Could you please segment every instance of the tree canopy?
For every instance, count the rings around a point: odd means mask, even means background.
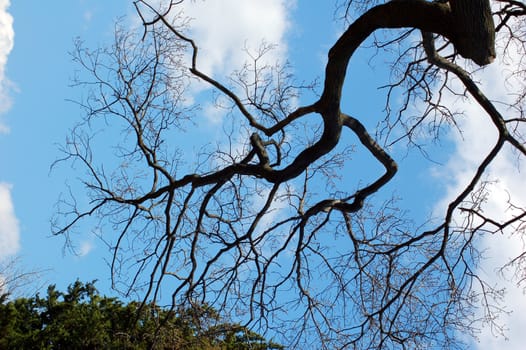
[[[95,288],[94,282],[84,284],[78,281],[68,287],[67,292],[58,292],[53,284],[49,286],[45,297],[38,296],[8,300],[5,294],[0,300],[0,348],[5,349],[134,349],[174,349],[189,350],[206,349],[215,350],[282,349],[281,345],[266,341],[263,337],[236,324],[221,321],[216,311],[205,305],[196,305],[173,312],[151,304],[146,305],[136,302],[124,303],[116,298],[101,296]]]
[[[70,190],[71,198],[61,198],[53,232],[70,236],[81,223],[89,221],[114,253],[110,271],[115,285],[124,287],[124,292],[141,291],[146,305],[168,291],[172,307],[198,301],[226,314],[243,315],[245,327],[279,334],[287,345],[302,347],[315,339],[319,348],[454,348],[463,346],[459,333],[471,334],[481,325],[474,320],[474,311],[482,306],[487,317],[480,321],[493,323],[500,310],[494,302],[501,292],[475,272],[483,256],[476,243],[482,237],[505,231],[518,236],[525,235],[526,209],[509,193],[507,217],[492,216],[484,210],[489,195],[487,171],[501,153],[511,148],[520,164],[526,154],[524,134],[526,85],[520,85],[513,103],[503,107],[488,98],[471,73],[494,61],[496,56],[511,56],[514,49],[526,58],[526,4],[513,0],[448,0],[338,1],[339,20],[349,23],[329,51],[321,86],[297,81],[289,65],[261,63],[272,47],[268,44],[247,57],[247,63],[224,81],[200,70],[199,42],[192,40],[191,23],[180,10],[184,1],[151,2],[140,0],[134,2],[143,27],[138,32],[117,26],[113,45],[91,50],[78,41],[73,57],[85,71],[76,84],[91,91],[81,103],[87,115],[72,132],[63,148],[65,161],[81,165],[85,171],[82,181],[90,200],[88,204],[78,200],[80,194]],[[479,105],[498,136],[491,150],[480,160],[470,178],[437,217],[424,216],[411,221],[394,198],[384,193],[400,167],[391,154],[392,146],[403,142],[425,154],[425,147],[417,142],[423,132],[440,141],[443,128],[455,128],[463,114],[446,103],[446,94],[468,99]],[[391,64],[392,80],[387,83],[385,116],[379,119],[377,130],[367,130],[364,116],[352,116],[342,109],[343,88],[352,56],[374,32],[385,28],[386,38],[373,41],[373,52],[395,46],[397,52]],[[208,99],[225,114],[223,139],[215,146],[202,139],[201,105],[192,98],[196,82],[208,85]],[[353,177],[351,153],[361,151],[373,157],[381,169],[371,181],[356,181],[355,187],[345,186],[345,181]],[[511,75],[525,77],[525,59],[509,60]],[[521,277],[526,252],[509,258]],[[108,140],[115,141],[111,160],[99,161],[100,155],[108,156]],[[416,113],[411,105],[425,106]],[[349,138],[356,137],[356,144],[350,145]]]

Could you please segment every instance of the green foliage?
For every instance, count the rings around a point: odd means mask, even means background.
[[[172,312],[151,304],[143,306],[136,302],[124,303],[115,298],[100,296],[93,283],[84,284],[78,281],[68,287],[67,293],[58,292],[54,285],[49,286],[46,297],[19,298],[9,302],[5,297],[0,299],[0,349],[121,349],[136,350],[140,349],[223,350],[260,350],[283,349],[280,345],[267,341],[260,335],[238,325],[222,321],[215,310],[205,305],[196,306],[176,312]]]

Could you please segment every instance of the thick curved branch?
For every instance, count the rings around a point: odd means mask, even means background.
[[[206,183],[216,177],[228,176],[234,173],[248,175],[260,176],[273,183],[284,182],[298,176],[312,163],[332,150],[338,144],[343,123],[340,113],[341,93],[345,79],[345,75],[350,58],[365,39],[376,30],[382,28],[395,28],[412,27],[440,34],[454,41],[455,35],[451,30],[454,26],[454,18],[448,5],[439,3],[432,3],[422,0],[398,0],[377,6],[368,11],[353,23],[330,50],[326,71],[324,90],[319,100],[313,105],[298,110],[285,119],[289,122],[307,113],[316,112],[322,115],[324,126],[323,133],[318,141],[298,154],[296,158],[285,168],[276,170],[266,167],[250,165],[234,165],[211,175],[196,180],[195,175],[192,179],[188,178],[183,182],[190,180]],[[197,47],[193,41],[180,33],[172,26],[162,14],[157,13],[157,20],[150,22],[161,21],[176,35],[181,39],[191,44],[193,52],[191,72],[220,90],[232,99],[243,115],[249,120],[251,125],[267,134],[276,130],[266,128],[255,121],[254,117],[248,112],[238,97],[231,91],[218,82],[197,69]]]
[[[473,59],[478,65],[484,65],[492,62],[496,56],[495,47],[495,29],[489,0],[450,0],[449,2],[454,19],[455,25],[453,30],[455,31],[452,41],[458,52],[464,57]]]
[[[361,142],[369,151],[385,168],[385,173],[380,178],[370,185],[360,190],[356,196],[363,199],[373,194],[390,181],[395,175],[398,169],[398,167],[395,161],[391,157],[369,134],[362,123],[357,119],[342,113],[342,118],[344,118],[344,125],[355,132],[355,133],[359,138]],[[345,210],[345,206],[343,206],[339,209]]]
[[[247,311],[250,323],[270,320],[291,305],[281,301],[297,291],[299,298],[295,308],[306,317],[300,327],[313,327],[321,335],[342,336],[341,344],[368,349],[367,341],[383,349],[410,339],[415,343],[423,339],[416,332],[429,329],[425,322],[430,321],[432,326],[446,324],[429,318],[437,316],[425,310],[428,292],[440,303],[434,310],[456,312],[455,303],[462,299],[446,282],[456,280],[457,266],[448,263],[449,253],[458,261],[465,255],[454,250],[456,235],[449,235],[453,213],[480,180],[481,175],[507,140],[524,153],[507,131],[503,118],[466,74],[435,53],[431,34],[424,34],[424,45],[432,63],[464,78],[467,88],[487,111],[500,133],[499,142],[483,162],[471,182],[448,209],[441,225],[430,230],[427,222],[416,229],[392,203],[376,206],[366,199],[384,187],[397,172],[397,164],[366,130],[362,122],[341,111],[342,91],[351,56],[375,30],[383,28],[413,28],[442,36],[454,44],[460,54],[485,65],[493,59],[492,23],[482,25],[482,34],[458,28],[461,10],[447,3],[422,0],[394,0],[372,8],[352,23],[330,50],[321,97],[312,104],[292,110],[289,104],[284,108],[278,103],[269,103],[255,91],[242,99],[230,88],[198,69],[196,43],[170,24],[168,12],[154,12],[153,20],[143,22],[157,39],[178,43],[181,50],[192,50],[189,71],[183,55],[178,65],[185,79],[192,75],[226,96],[237,111],[232,116],[241,120],[227,136],[231,146],[238,140],[231,135],[240,130],[243,136],[248,123],[252,135],[242,145],[242,160],[237,151],[203,150],[196,166],[184,167],[164,159],[173,156],[160,147],[160,132],[152,140],[147,133],[151,125],[142,119],[142,111],[152,107],[144,103],[138,109],[131,98],[121,107],[138,113],[123,114],[135,132],[138,145],[133,144],[138,166],[154,169],[153,185],[144,190],[149,177],[137,177],[138,191],[114,190],[99,177],[89,161],[76,151],[72,156],[82,159],[96,181],[89,189],[106,201],[83,213],[73,212],[78,216],[71,225],[96,211],[119,232],[116,248],[127,254],[128,237],[139,259],[122,263],[134,266],[132,286],[148,271],[145,299],[159,297],[167,284],[175,304],[196,299]],[[345,166],[348,152],[337,150],[344,127],[356,134],[361,144],[383,167],[375,180],[350,193],[345,188],[334,188],[330,177]],[[290,155],[295,148],[287,149],[291,124],[314,112],[323,121],[322,136]],[[242,88],[253,87],[251,78],[271,87],[272,79],[256,74],[239,83]],[[345,330],[331,320],[333,310],[348,311]],[[419,45],[412,45],[410,51],[419,53],[411,64],[424,65]],[[423,82],[416,77],[414,84],[428,84],[433,78],[424,70],[427,80]],[[327,185],[325,192],[319,186],[320,177]],[[438,73],[439,68],[429,65],[424,68]],[[318,288],[320,277],[330,282]],[[110,180],[121,181],[122,173],[118,173]],[[152,81],[148,91],[154,91],[157,85]],[[276,134],[281,137],[278,142],[269,138]],[[303,189],[295,188],[303,177]],[[174,117],[170,108],[165,120]],[[334,239],[327,239],[326,233],[333,234]],[[166,128],[165,139],[172,135]],[[114,255],[113,267],[119,263]],[[127,79],[122,73],[117,79]]]

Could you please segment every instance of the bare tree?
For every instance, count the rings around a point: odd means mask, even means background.
[[[3,302],[8,299],[23,296],[28,296],[33,294],[35,290],[39,290],[45,282],[42,278],[43,273],[48,271],[46,270],[29,270],[23,267],[18,256],[11,258],[5,258],[0,261],[0,302]]]
[[[141,0],[134,2],[143,24],[143,34],[116,29],[115,42],[110,48],[89,51],[79,43],[74,56],[88,76],[79,76],[78,84],[91,89],[82,105],[87,111],[85,120],[73,131],[64,148],[65,159],[87,171],[81,179],[89,198],[80,197],[80,188],[71,188],[71,196],[60,200],[53,232],[69,236],[86,220],[112,250],[111,273],[116,287],[128,293],[140,291],[145,301],[163,299],[169,292],[173,306],[196,302],[210,304],[222,312],[244,318],[248,326],[282,336],[281,342],[295,347],[305,343],[325,348],[448,348],[463,347],[457,332],[472,334],[480,325],[473,316],[481,304],[485,309],[484,322],[497,322],[499,290],[476,274],[482,254],[477,248],[478,238],[507,230],[523,236],[526,225],[526,211],[509,200],[513,218],[504,221],[488,216],[483,207],[487,194],[484,175],[505,146],[514,149],[520,162],[524,160],[524,104],[526,89],[518,92],[511,118],[503,114],[472,78],[470,70],[491,63],[497,55],[505,55],[512,47],[526,57],[526,4],[513,0],[456,0],[431,2],[423,0],[347,1],[337,4],[348,27],[330,50],[318,99],[297,107],[303,93],[315,89],[315,85],[296,81],[287,66],[260,64],[269,46],[249,56],[250,61],[225,83],[199,70],[198,44],[188,34],[188,22],[177,10],[181,1],[167,2],[161,9]],[[469,182],[450,203],[440,219],[415,221],[406,217],[396,200],[381,192],[397,172],[397,162],[388,154],[389,144],[405,141],[418,147],[415,136],[424,129],[432,131],[438,139],[443,124],[455,125],[458,115],[442,102],[444,94],[462,94],[481,106],[500,137],[480,164]],[[353,117],[341,109],[342,91],[350,58],[365,40],[378,29],[390,29],[387,39],[374,41],[379,50],[397,45],[400,53],[392,64],[395,80],[388,83],[387,114],[374,134],[365,128],[362,117]],[[227,116],[223,140],[215,145],[200,141],[199,108],[188,99],[194,81],[204,82],[215,91],[210,97]],[[340,186],[342,173],[352,161],[350,155],[361,150],[369,153],[384,168],[375,180],[352,189]],[[418,117],[406,112],[415,100],[426,106]],[[508,68],[515,74],[526,76],[523,59]],[[511,262],[519,270],[524,269],[526,252]],[[450,84],[452,76],[463,83],[460,91]],[[391,97],[398,91],[404,92],[402,102]],[[353,146],[349,134],[355,134],[361,143]],[[108,140],[116,140],[111,151],[105,145]],[[96,160],[104,154],[105,164]]]

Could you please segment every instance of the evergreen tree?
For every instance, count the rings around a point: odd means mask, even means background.
[[[266,341],[262,336],[239,325],[223,321],[215,310],[205,305],[188,308],[182,308],[176,312],[164,309],[153,304],[143,305],[137,302],[124,303],[116,298],[100,296],[93,282],[85,284],[77,280],[64,293],[57,290],[55,285],[49,285],[45,298],[39,295],[29,298],[19,298],[9,301],[5,294],[0,298],[0,349],[126,349],[132,350],[147,349],[171,349],[194,350],[200,349],[219,350],[250,350],[282,349],[282,346]]]

